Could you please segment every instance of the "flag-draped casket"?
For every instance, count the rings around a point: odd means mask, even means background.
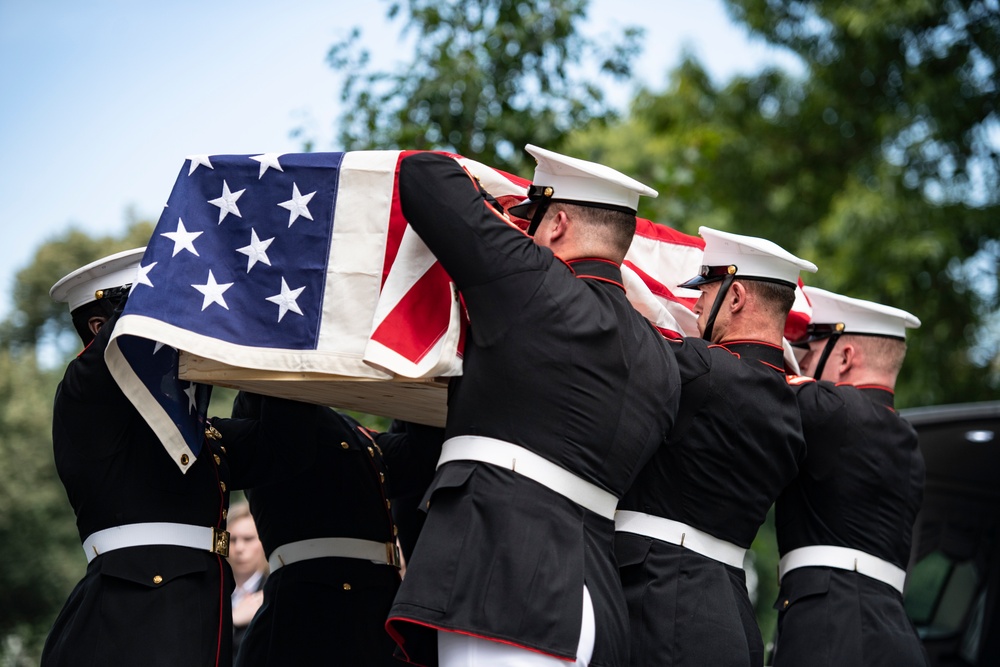
[[[183,471],[199,450],[210,385],[216,384],[432,424],[444,424],[447,378],[460,374],[464,316],[456,288],[402,216],[396,184],[399,163],[406,151],[361,151],[334,153],[192,156],[185,161],[145,252],[128,301],[105,355],[113,374]],[[675,287],[700,269],[702,240],[642,219],[623,269],[628,294],[636,308],[668,335],[698,335],[691,307],[698,293]],[[523,199],[529,181],[453,155],[504,206]]]

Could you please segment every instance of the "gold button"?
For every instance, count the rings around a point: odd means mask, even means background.
[[[221,459],[218,455],[214,454],[213,455],[214,459],[216,464],[219,465],[221,464]]]
[[[393,534],[395,536],[393,537],[398,536],[398,527],[394,525],[393,528]]]
[[[226,486],[225,482],[220,482],[220,487],[223,492],[225,492],[227,487]]]
[[[386,505],[388,509],[391,509],[391,501],[387,499],[386,501]]]
[[[228,509],[226,508],[225,507],[222,511],[222,518],[223,520],[227,519],[228,513]]]
[[[186,454],[182,454],[180,458],[181,465],[186,466],[188,465],[189,461],[190,460],[188,455]]]
[[[343,589],[346,590],[351,590],[351,584],[349,583],[344,583],[343,585]]]
[[[379,474],[380,482],[384,483],[384,479],[385,479],[384,473],[380,472]]]
[[[786,608],[789,606],[790,602],[787,598],[783,603],[783,607]]]
[[[220,446],[220,450],[221,450],[223,454],[226,454],[227,452],[225,447],[224,446]]]
[[[347,449],[349,449],[349,444],[346,442],[341,442],[341,447],[346,450]]]
[[[367,449],[370,455],[370,456],[374,457],[374,451],[372,447],[370,445]]]
[[[159,585],[163,580],[162,576],[158,575],[155,575],[152,580],[154,584]]]

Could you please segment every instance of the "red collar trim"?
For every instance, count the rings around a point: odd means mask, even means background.
[[[96,335],[95,337],[91,339],[91,341],[87,343],[85,347],[78,353],[77,358],[81,356],[88,350],[91,345],[93,345],[96,339]]]
[[[570,260],[566,260],[567,265],[571,265],[583,262],[595,262],[604,263],[616,268],[616,269],[620,269],[620,265],[612,261],[605,258],[593,257],[583,257]]]
[[[625,287],[621,282],[614,280],[595,275],[581,274],[576,274],[576,278],[586,279],[590,279],[611,284],[625,291]]]
[[[603,258],[591,258],[578,258],[564,262],[577,278],[594,280],[611,284],[625,291],[624,285],[621,276],[621,268],[619,264]]]
[[[894,395],[894,390],[886,386],[882,385],[874,384],[852,385],[849,383],[837,383],[836,387],[837,386],[852,386],[858,389],[871,389],[880,390],[888,393]]]
[[[765,341],[749,339],[739,339],[737,340],[729,340],[719,344],[720,346],[725,347],[730,345],[749,344],[769,347],[774,349],[783,350],[783,349],[780,345],[776,345]]]

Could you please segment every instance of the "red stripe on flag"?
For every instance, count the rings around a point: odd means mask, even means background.
[[[792,342],[800,340],[806,336],[808,326],[811,320],[811,304],[803,289],[803,283],[800,276],[796,289],[796,300],[786,320],[783,334],[785,339]],[[803,307],[803,302],[808,310],[804,311],[795,309]]]
[[[385,282],[398,253],[407,224],[406,220],[402,213],[399,192],[399,172],[402,159],[407,156],[421,151],[401,151],[398,157],[394,175],[391,205],[387,229],[385,254],[380,289],[384,286]]]
[[[450,279],[440,264],[435,263],[414,284],[374,331],[371,338],[402,356],[413,363],[418,363],[447,331],[450,317],[451,301]],[[421,327],[414,327],[413,322],[421,322]],[[433,313],[435,321],[430,321],[428,315]]]
[[[645,272],[631,261],[626,259],[623,264],[635,272],[636,274],[650,290],[654,295],[680,304],[692,311],[697,299],[695,298],[681,297],[677,296],[666,286],[661,283]]]
[[[673,244],[704,249],[704,239],[697,236],[692,236],[676,230],[664,224],[658,224],[646,219],[641,218],[637,218],[637,222],[636,235],[642,237]]]
[[[806,335],[810,318],[808,314],[798,311],[793,310],[789,314],[786,320],[784,331],[784,336],[787,340],[792,341],[802,340]]]

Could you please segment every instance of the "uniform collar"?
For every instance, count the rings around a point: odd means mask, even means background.
[[[624,290],[621,266],[609,260],[598,258],[580,258],[565,262],[577,278],[586,278],[611,283]]]
[[[857,388],[870,400],[875,403],[894,410],[894,393],[890,388],[880,385],[858,385]]]
[[[736,340],[718,344],[718,346],[723,348],[745,360],[755,360],[773,368],[779,372],[784,372],[784,354],[782,348],[762,341],[744,340]]]

